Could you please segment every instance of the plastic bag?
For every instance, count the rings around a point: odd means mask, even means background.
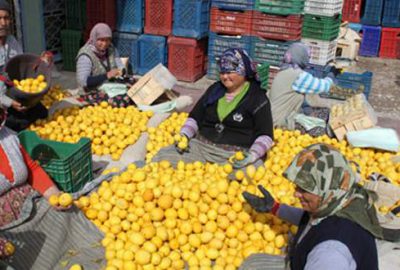
[[[348,142],[354,147],[367,148],[374,148],[388,151],[397,152],[400,150],[400,142],[397,134],[395,130],[387,128],[372,128],[358,131],[351,131],[346,134]]]

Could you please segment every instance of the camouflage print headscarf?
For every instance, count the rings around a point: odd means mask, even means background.
[[[335,215],[349,219],[363,227],[377,237],[382,238],[382,228],[380,228],[375,208],[372,203],[376,200],[376,194],[365,190],[361,186],[356,183],[356,176],[349,163],[345,157],[337,150],[330,145],[322,144],[315,144],[306,148],[297,155],[287,169],[283,174],[287,179],[293,182],[299,187],[308,192],[322,197],[317,213],[313,215],[316,224],[327,216]]]

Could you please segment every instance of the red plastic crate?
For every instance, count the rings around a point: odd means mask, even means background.
[[[342,21],[346,21],[355,23],[359,23],[360,21],[360,17],[362,5],[362,0],[344,0],[342,12]]]
[[[302,31],[303,19],[301,15],[290,15],[286,16],[282,15],[276,15],[268,14],[257,11],[253,11],[252,35],[264,38],[270,39],[292,41],[300,40]]]
[[[400,28],[382,28],[381,40],[379,56],[383,58],[400,58]]]
[[[145,0],[145,22],[144,33],[158,35],[167,36],[171,34],[172,30],[172,23],[173,13],[172,15],[173,7],[173,0]]]
[[[210,31],[220,34],[241,35],[250,35],[251,31],[252,15],[252,11],[244,11],[222,10],[215,7],[211,9],[210,27]]]
[[[86,28],[89,33],[94,25],[101,22],[109,25],[112,30],[116,29],[116,0],[87,0],[86,5],[86,9],[87,21]]]
[[[206,68],[205,69],[207,40],[205,39],[198,40],[189,38],[175,37],[168,37],[168,68],[171,72],[178,80],[182,81],[193,82],[200,78],[205,74]]]

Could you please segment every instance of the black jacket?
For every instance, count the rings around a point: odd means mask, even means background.
[[[269,100],[266,96],[266,92],[260,88],[260,84],[252,80],[248,91],[236,107],[221,123],[218,117],[217,110],[218,99],[225,93],[225,88],[221,82],[217,82],[210,87],[197,103],[189,116],[197,121],[200,134],[209,140],[217,144],[225,144],[238,146],[248,148],[252,145],[256,138],[262,135],[266,135],[273,139],[273,125]]]

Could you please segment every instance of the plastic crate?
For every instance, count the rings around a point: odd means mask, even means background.
[[[156,36],[144,34],[139,37],[137,41],[137,46],[135,41],[133,45],[137,50],[137,54],[138,59],[137,66],[137,73],[142,76],[158,64],[162,63],[165,67],[167,63],[167,57],[166,38],[162,36]]]
[[[212,0],[211,3],[212,3],[212,7],[216,7],[221,9],[234,10],[253,10],[255,5],[255,0]]]
[[[76,69],[76,57],[81,46],[83,42],[82,36],[82,32],[78,30],[62,30],[61,33],[62,53],[63,65],[63,69],[69,71],[75,71]]]
[[[382,25],[386,27],[400,27],[400,1],[398,0],[385,0],[384,5],[383,17],[382,21]]]
[[[130,70],[134,73],[136,73],[137,63],[137,52],[136,52],[134,44],[136,44],[137,38],[138,40],[139,35],[130,33],[126,33],[114,32],[113,35],[113,44],[117,49],[120,56],[121,57],[129,57],[128,66],[129,70]]]
[[[268,90],[269,74],[270,66],[268,63],[264,63],[257,66],[257,71],[258,77],[261,83],[261,87],[266,90]]]
[[[304,12],[308,14],[309,14],[325,16],[334,16],[341,13],[342,12],[343,0],[307,0],[305,1]]]
[[[335,59],[336,53],[337,44],[337,40],[329,41],[324,41],[320,40],[303,38],[302,42],[308,45],[310,49],[310,63],[312,64],[325,66],[324,65]]]
[[[80,1],[82,0],[65,0],[65,15],[66,27],[67,29],[76,30],[81,30],[85,29],[86,23],[86,0]]]
[[[85,184],[93,179],[92,165],[91,142],[89,138],[81,138],[76,144],[66,143],[41,139],[34,131],[22,131],[18,136],[22,145],[33,159],[38,161],[42,168],[45,170],[60,189],[66,192],[73,193],[79,191]]]
[[[315,77],[320,78],[325,78],[328,73],[329,73],[330,67],[325,65],[326,66],[320,65],[310,64],[305,68],[305,72],[306,71]]]
[[[143,11],[144,5],[143,0],[117,0],[117,30],[121,32],[136,33],[140,34],[143,30],[143,26],[144,16]]]
[[[307,38],[329,41],[333,40],[337,38],[339,33],[341,21],[341,16],[339,15],[332,17],[323,16],[306,14],[304,17],[302,32],[302,37]]]
[[[221,35],[211,32],[210,31],[208,51],[209,61],[213,58],[219,57],[224,51],[230,48],[240,48],[246,50],[251,56],[250,52],[251,50],[251,37],[247,36],[233,36]]]
[[[305,0],[256,0],[256,2],[255,9],[259,11],[268,13],[273,14],[285,15],[298,14],[302,14],[304,10],[304,4]]]
[[[101,22],[109,25],[112,30],[116,29],[116,0],[86,0],[86,7],[87,23],[86,28],[89,32],[93,27],[94,25]]]
[[[361,10],[362,4],[362,0],[344,0],[342,12],[342,21],[346,21],[355,23],[359,23],[360,21]]]
[[[281,64],[285,53],[292,42],[284,41],[280,41],[264,39],[259,37],[253,37],[252,40],[251,56],[252,56],[254,61],[258,63],[267,63],[271,65],[278,66]]]
[[[264,13],[257,11],[253,11],[252,35],[269,39],[293,41],[300,40],[301,36],[303,21],[302,16],[298,15],[273,15]]]
[[[199,39],[208,36],[209,28],[209,13],[210,9],[209,0],[194,0],[190,1],[184,0],[174,0],[174,17],[172,33],[175,36],[185,37]]]
[[[362,39],[359,52],[359,55],[366,56],[378,56],[380,43],[381,31],[381,27],[379,26],[371,26],[363,25],[362,28]]]
[[[340,74],[336,77],[338,85],[344,88],[357,90],[358,88],[359,90],[360,85],[363,85],[364,89],[364,94],[368,100],[368,98],[371,90],[373,74],[373,73],[368,71],[361,74],[346,72]]]
[[[221,34],[238,35],[250,35],[251,31],[252,19],[253,14],[252,11],[240,11],[224,10],[213,7],[211,10],[210,31]]]
[[[400,28],[382,28],[381,40],[379,56],[383,58],[400,58]]]
[[[362,24],[371,25],[375,25],[377,26],[381,24],[383,10],[384,0],[365,0],[363,5],[363,9],[361,18],[361,22]]]
[[[208,59],[207,77],[208,78],[213,80],[217,80],[219,76],[219,71],[218,69],[216,60],[214,56],[209,56]]]
[[[145,24],[144,33],[149,34],[167,36],[171,34],[172,30],[172,24],[173,0],[145,0]]]
[[[207,40],[205,39],[199,40],[187,38],[177,37],[169,37],[168,40],[168,68],[170,71],[178,80],[183,81],[193,82],[200,78],[204,75],[204,67],[206,52]]]

